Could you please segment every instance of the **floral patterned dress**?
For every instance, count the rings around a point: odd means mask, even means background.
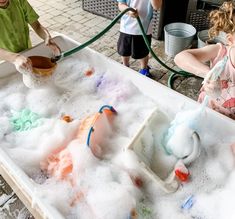
[[[219,86],[219,91],[219,95],[214,95],[210,96],[209,107],[233,119],[235,119],[235,67],[231,60],[230,54],[231,48],[235,49],[234,47],[227,47],[219,43],[220,47],[221,47],[217,56],[214,60],[211,61],[211,71],[215,70],[216,71],[217,70],[215,66],[218,62],[223,60],[227,60],[221,67],[222,67],[221,72],[216,81],[216,82]],[[203,102],[204,99],[207,94],[205,91],[205,86],[202,86],[200,94],[198,100],[199,102]]]

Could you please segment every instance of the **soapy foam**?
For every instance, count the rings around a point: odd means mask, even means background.
[[[144,198],[146,206],[150,208],[152,212],[145,218],[176,219],[201,218],[205,219],[234,218],[234,189],[235,182],[234,159],[229,145],[234,141],[234,137],[222,140],[213,134],[213,121],[207,121],[206,113],[202,114],[197,129],[201,139],[201,153],[198,159],[189,166],[191,177],[189,182],[183,183],[175,194],[166,194],[142,174],[139,168],[138,156],[131,150],[124,151],[122,147],[126,147],[144,120],[156,105],[154,101],[141,93],[131,82],[123,80],[122,76],[112,74],[111,70],[102,70],[102,66],[95,67],[76,59],[70,58],[58,64],[57,68],[53,76],[53,86],[36,89],[28,89],[22,83],[22,77],[16,75],[3,79],[0,96],[4,100],[0,103],[1,121],[0,135],[1,139],[1,146],[17,164],[36,182],[35,197],[40,198],[51,205],[56,207],[66,218],[92,219],[99,218],[127,219],[132,209],[136,209]],[[86,145],[80,143],[73,137],[79,124],[85,117],[94,113],[104,104],[111,104],[118,112],[113,124],[111,136],[107,139],[104,160],[97,159]],[[172,118],[165,113],[159,114],[156,123],[145,130],[141,142],[145,146],[146,162],[162,179],[166,178],[177,160],[175,156],[166,154],[161,144],[161,140],[170,124]],[[47,158],[55,149],[66,146],[71,152],[74,168],[69,181],[63,181],[47,176],[46,172],[41,172],[41,167]],[[12,111],[18,111],[23,108],[28,108],[42,117],[43,121],[42,125],[29,131],[13,132],[8,119],[12,115]],[[194,194],[195,201],[190,209],[181,209],[184,200]],[[69,115],[75,120],[71,123],[66,123],[60,119],[63,114]],[[143,180],[143,187],[135,186],[136,176]],[[177,134],[172,142],[182,142],[182,134]],[[83,72],[92,67],[94,71],[91,76],[86,76]],[[194,110],[177,115],[184,117],[187,113],[191,115]],[[180,154],[184,153],[183,147],[179,149]],[[211,130],[205,132],[210,125]],[[144,218],[142,215],[137,218]],[[188,141],[183,141],[185,145]]]

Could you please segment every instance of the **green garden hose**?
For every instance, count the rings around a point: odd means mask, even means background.
[[[65,52],[62,52],[60,55],[53,58],[53,61],[57,61],[63,58],[71,55],[81,50],[89,45],[98,39],[111,29],[118,21],[121,17],[129,11],[135,12],[137,10],[133,8],[128,8],[118,14],[106,28],[105,28],[99,33],[89,40],[83,44],[79,45],[79,46]],[[161,61],[153,51],[148,40],[146,35],[141,21],[138,15],[136,18],[142,33],[145,43],[154,59],[160,63],[160,64],[171,72],[171,74],[169,77],[168,82],[168,86],[171,88],[173,88],[173,83],[177,76],[190,77],[198,77],[188,72],[182,71],[176,71],[175,69],[171,68]]]

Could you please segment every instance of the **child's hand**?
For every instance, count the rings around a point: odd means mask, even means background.
[[[30,59],[22,55],[18,54],[17,54],[15,59],[14,59],[13,63],[15,66],[18,72],[22,73],[23,74],[27,74],[32,72],[32,64]]]
[[[50,47],[50,48],[52,51],[54,56],[59,56],[61,54],[61,50],[57,44],[50,38],[48,37],[45,41],[45,45],[49,47]]]
[[[137,9],[133,8],[135,9],[135,12],[131,11],[128,12],[128,15],[131,17],[136,18],[138,16],[138,12]]]

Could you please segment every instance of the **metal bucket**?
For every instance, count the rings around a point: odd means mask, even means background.
[[[220,42],[224,44],[225,46],[226,42],[226,33],[222,32],[212,40],[209,40],[208,31],[208,29],[204,30],[203,30],[199,32],[198,32],[197,36],[198,40],[198,48],[204,47],[205,45],[210,44],[214,44]]]
[[[174,56],[178,53],[183,50],[191,47],[192,41],[196,32],[196,30],[192,25],[184,23],[176,22],[178,23],[173,23],[169,24],[164,27],[165,47],[165,53],[169,56],[173,57]]]

